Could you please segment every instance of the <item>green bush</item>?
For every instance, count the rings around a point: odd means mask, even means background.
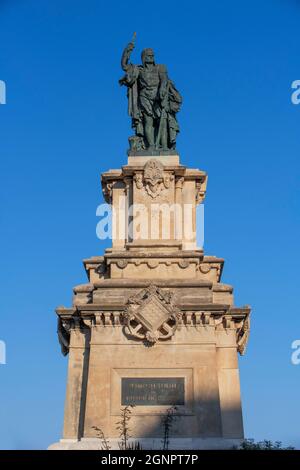
[[[239,447],[235,447],[235,449],[240,450],[294,450],[294,448],[292,447],[282,447],[282,442],[278,441],[273,442],[269,440],[265,440],[257,442],[254,441],[254,439],[245,439],[240,445]]]

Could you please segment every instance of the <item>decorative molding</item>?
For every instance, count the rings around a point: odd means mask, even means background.
[[[119,260],[118,259],[116,263],[119,268],[122,269],[126,268],[128,264],[128,260],[122,259]]]
[[[222,264],[220,263],[203,262],[201,263],[200,263],[197,269],[203,274],[207,274],[213,269],[215,269],[216,270],[217,278],[219,281],[221,277],[222,268]]]
[[[198,265],[197,260],[184,258],[175,261],[171,260],[145,259],[138,259],[130,260],[124,259],[114,260],[110,260],[108,264],[116,264],[118,268],[122,269],[126,268],[130,264],[135,266],[139,266],[143,264],[148,266],[151,269],[155,269],[160,265],[171,266],[172,264],[178,266],[182,269],[186,269],[192,264]]]
[[[178,266],[183,269],[184,269],[188,268],[190,264],[188,260],[187,259],[183,259],[178,262]]]
[[[158,267],[159,263],[159,261],[157,260],[149,260],[148,259],[147,264],[150,269],[154,269]]]
[[[230,315],[225,315],[223,318],[223,322],[225,330],[226,329],[230,329],[232,326],[232,316]]]
[[[203,274],[207,274],[211,269],[211,265],[207,263],[202,263],[199,265],[199,269]]]
[[[222,270],[222,265],[219,263],[213,263],[212,265],[211,263],[211,268],[212,268],[216,269],[217,273],[218,279],[220,279]]]
[[[175,189],[180,189],[182,190],[184,182],[184,177],[179,176],[181,177],[176,177],[175,182]]]
[[[189,329],[193,328],[200,333],[208,328],[229,333],[229,329],[235,331],[237,350],[241,356],[245,354],[247,344],[250,332],[250,307],[245,307],[241,309],[234,308],[224,311],[192,310],[181,312],[174,302],[175,293],[169,290],[165,291],[154,285],[150,285],[128,299],[124,310],[99,310],[85,311],[80,305],[80,311],[59,306],[56,310],[58,317],[57,333],[63,355],[67,355],[69,351],[71,331],[76,335],[84,333],[86,328],[96,331],[100,328],[108,328],[125,327],[125,333],[134,338],[143,341],[148,345],[153,345],[157,342],[170,339],[174,335],[176,330],[180,331],[183,327]],[[86,308],[90,307],[87,303]]]
[[[210,324],[211,316],[211,312],[204,312],[203,315],[203,322],[205,326],[209,326]]]

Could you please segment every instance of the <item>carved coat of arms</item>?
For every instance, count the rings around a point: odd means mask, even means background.
[[[177,327],[179,317],[181,313],[177,307],[173,304],[173,293],[169,291],[164,291],[156,286],[152,285],[140,291],[137,295],[129,298],[125,312],[126,331],[129,335],[148,343],[153,344],[159,340],[165,340],[171,338],[174,334]]]
[[[153,198],[157,197],[163,189],[169,189],[171,182],[174,178],[173,175],[168,175],[170,174],[164,172],[164,168],[162,163],[156,159],[150,159],[145,165],[143,174],[137,172],[134,178],[137,188],[140,189],[144,187],[147,193]]]

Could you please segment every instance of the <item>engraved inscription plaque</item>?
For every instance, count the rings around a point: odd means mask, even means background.
[[[184,405],[185,399],[185,380],[183,377],[151,378],[150,377],[144,378],[135,378],[123,377],[121,383],[121,405],[148,406],[165,406]]]

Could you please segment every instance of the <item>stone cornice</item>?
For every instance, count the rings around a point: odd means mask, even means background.
[[[95,288],[103,288],[107,287],[116,288],[122,287],[127,288],[137,288],[146,287],[153,283],[153,279],[139,279],[135,280],[127,279],[105,279],[94,283]],[[158,283],[160,287],[205,287],[212,288],[213,282],[209,281],[195,280],[184,279],[180,280],[168,279],[157,279],[155,283]]]
[[[220,333],[228,331],[234,331],[236,336],[236,344],[237,350],[242,356],[245,352],[250,332],[250,307],[246,306],[240,308],[227,305],[207,304],[203,304],[191,309],[185,309],[181,307],[177,314],[178,318],[178,331],[183,327],[190,328],[194,328],[195,332],[205,331],[200,328],[213,328]],[[60,306],[55,310],[59,318],[59,326],[58,333],[64,354],[68,352],[71,331],[74,329],[78,332],[91,327],[101,328],[112,327],[110,328],[122,327],[126,325],[126,308],[109,307],[105,308],[100,304],[84,304],[71,309]]]
[[[195,305],[191,306],[181,306],[181,309],[184,310],[192,309],[194,311],[209,311],[213,314],[219,315],[223,315],[227,314],[238,320],[245,318],[246,316],[250,314],[251,310],[250,306],[240,307],[232,307],[227,304],[198,304],[195,309]],[[92,304],[86,304],[74,306],[73,308],[68,308],[61,306],[56,308],[57,315],[61,316],[72,317],[76,313],[80,313],[98,311],[122,311],[123,307],[122,305],[106,306],[99,304],[94,303]]]
[[[164,163],[163,167],[165,172],[173,172],[175,176],[185,176],[186,171],[186,167],[182,165],[165,165]],[[132,165],[126,165],[122,167],[123,176],[130,176],[134,175],[134,174],[137,170],[138,172],[143,171],[143,166],[139,165],[134,166]]]
[[[98,288],[102,288],[137,287],[135,288],[146,287],[154,282],[152,279],[137,280],[123,279],[105,279],[94,283],[89,283],[78,285],[73,288],[73,293],[89,293],[93,291]],[[233,292],[233,287],[227,284],[213,283],[212,281],[192,280],[187,279],[183,280],[173,280],[157,279],[157,281],[161,287],[206,287],[211,288],[215,292]]]

